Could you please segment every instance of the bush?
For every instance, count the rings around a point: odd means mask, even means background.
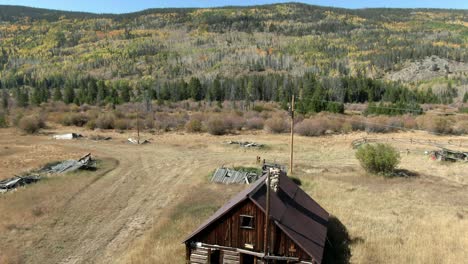
[[[90,120],[89,120],[86,125],[87,128],[93,130],[96,128],[96,120],[94,119]]]
[[[390,144],[368,144],[360,147],[356,153],[356,157],[359,161],[362,167],[368,172],[373,173],[382,174],[386,176],[390,176],[393,171],[394,171],[400,160],[399,152],[394,149]]]
[[[145,128],[150,129],[156,128],[155,127],[155,123],[152,115],[151,114],[147,116],[146,117],[144,120],[144,124]]]
[[[254,130],[258,130],[263,129],[264,125],[264,120],[262,118],[258,117],[252,117],[246,121],[246,128],[249,129]]]
[[[68,113],[70,114],[66,114],[60,121],[61,124],[65,126],[72,126],[72,125],[80,127],[84,126],[88,121],[88,117],[85,115],[81,113]]]
[[[131,128],[130,121],[127,119],[116,119],[114,123],[114,128],[120,130],[126,130],[130,128]]]
[[[448,117],[430,116],[425,116],[423,117],[418,119],[418,125],[421,129],[426,130],[433,133],[442,134],[448,134],[452,133],[453,120],[449,119]]]
[[[8,127],[8,124],[6,116],[4,113],[0,113],[0,128],[4,128]]]
[[[391,132],[397,130],[396,128],[392,127],[389,124],[389,120],[387,117],[381,116],[376,116],[378,117],[368,118],[366,122],[366,131],[370,133],[384,133]]]
[[[468,120],[462,120],[460,121],[459,121],[454,125],[453,130],[452,132],[458,135],[468,134]]]
[[[200,120],[196,119],[193,119],[186,123],[185,128],[187,132],[196,133],[201,132],[202,130],[202,122]]]
[[[352,116],[350,120],[350,123],[353,131],[362,131],[366,129],[366,124],[364,118],[363,118],[359,116]]]
[[[36,116],[28,116],[21,118],[18,124],[18,127],[23,131],[29,134],[33,134],[38,132],[40,129],[45,127],[45,123],[44,122],[40,117]]]
[[[228,115],[223,118],[225,125],[226,126],[228,130],[241,130],[245,124],[245,119],[242,117],[238,115],[232,114],[233,115]]]
[[[325,120],[320,118],[316,118],[318,119],[307,119],[298,124],[295,129],[298,134],[304,136],[319,136],[325,134],[325,133],[327,129],[327,125]]]
[[[207,129],[210,134],[215,135],[223,135],[227,133],[228,128],[225,123],[224,120],[218,117],[213,117],[215,118],[211,118],[207,123]]]
[[[96,121],[96,127],[102,129],[113,129],[115,124],[115,118],[113,114],[100,114]]]
[[[287,122],[284,118],[280,117],[274,117],[267,120],[266,119],[265,125],[267,130],[272,133],[282,133],[288,131],[289,127]]]

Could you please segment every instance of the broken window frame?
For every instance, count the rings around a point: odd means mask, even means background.
[[[255,229],[254,220],[255,219],[254,216],[251,215],[241,214],[239,219],[240,223],[240,225],[239,223],[240,228],[245,229]],[[248,219],[247,222],[245,222],[245,219]]]

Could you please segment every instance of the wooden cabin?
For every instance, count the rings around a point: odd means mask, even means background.
[[[326,239],[329,214],[309,196],[282,171],[278,176],[279,181],[276,188],[267,191],[266,176],[264,176],[234,197],[207,220],[185,240],[186,248],[186,263],[211,263],[236,264],[271,263],[321,263]],[[266,225],[267,199],[269,192],[269,224]],[[265,235],[267,229],[270,231]]]

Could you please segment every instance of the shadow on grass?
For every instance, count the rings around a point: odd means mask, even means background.
[[[417,172],[411,171],[404,169],[396,169],[393,174],[394,177],[417,177],[420,175]]]
[[[299,186],[303,185],[302,184],[302,182],[299,178],[293,177],[292,176],[290,177],[293,182]]]
[[[351,239],[345,226],[341,222],[337,217],[331,216],[329,220],[328,226],[327,239],[322,263],[327,264],[345,264],[349,263],[351,256],[350,244],[354,243],[358,243],[363,242],[362,238]]]

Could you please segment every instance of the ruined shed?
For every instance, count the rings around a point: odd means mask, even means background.
[[[254,182],[258,179],[258,175],[255,173],[244,171],[239,171],[227,168],[218,168],[213,175],[211,179],[212,182],[227,184],[250,184]]]
[[[276,263],[321,263],[326,239],[329,214],[316,202],[310,197],[283,172],[280,173],[277,192],[270,192],[269,239],[265,240],[267,184],[265,183],[266,175],[234,197],[208,219],[190,235],[185,239],[186,249],[186,263],[262,263],[267,260]],[[264,241],[267,241],[268,249],[268,255],[264,251]]]

